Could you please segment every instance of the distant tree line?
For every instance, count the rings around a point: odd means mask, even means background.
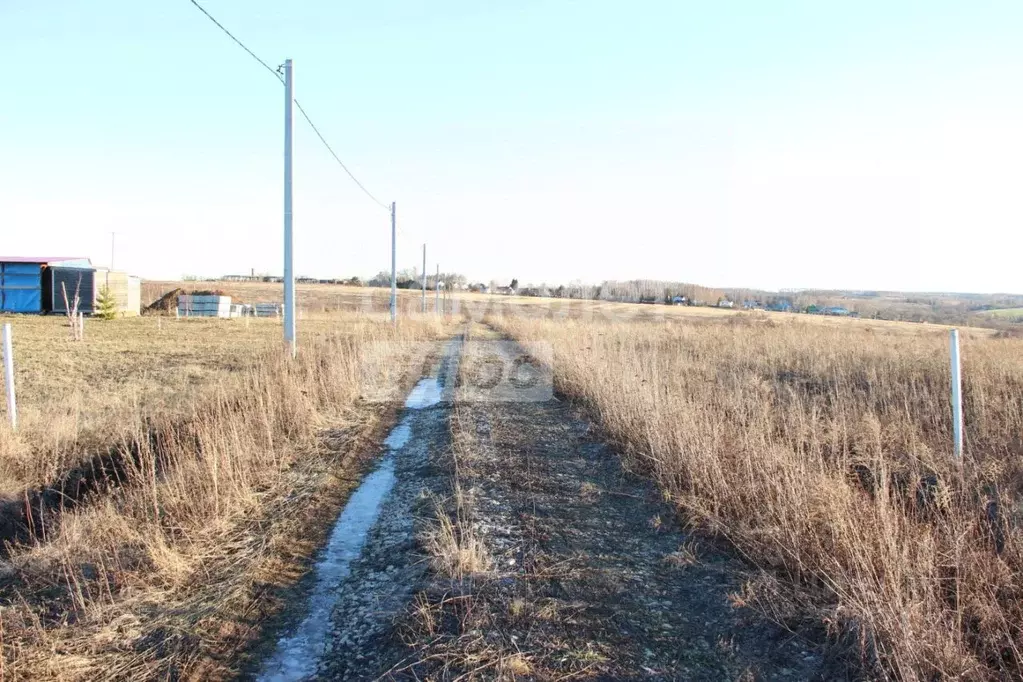
[[[438,278],[436,273],[426,275],[426,289],[435,290],[439,281],[446,288],[462,289],[467,287],[467,278],[460,273],[446,272],[441,272]],[[417,289],[422,287],[422,276],[417,268],[407,268],[396,271],[396,287],[403,289]],[[381,271],[376,275],[367,281],[365,285],[373,287],[391,287],[391,271]]]

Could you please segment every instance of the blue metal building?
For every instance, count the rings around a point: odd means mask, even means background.
[[[90,261],[86,258],[50,257],[0,257],[0,312],[17,313],[39,313],[50,308],[43,295],[44,283],[44,270],[50,266],[91,268]]]

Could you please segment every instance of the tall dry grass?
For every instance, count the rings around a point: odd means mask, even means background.
[[[967,447],[962,468],[952,461],[947,338],[945,334],[906,334],[850,324],[837,328],[801,323],[779,324],[748,315],[714,323],[558,321],[506,317],[493,322],[521,340],[552,343],[556,389],[588,405],[631,463],[651,475],[692,521],[725,536],[751,561],[766,571],[749,596],[781,618],[817,617],[856,644],[871,675],[907,680],[1023,678],[1023,535],[1019,527],[1023,475],[1023,341],[966,334],[963,348]]]
[[[474,361],[483,357],[480,343],[472,337],[473,325],[465,325],[459,351],[455,391],[455,402],[449,418],[450,450],[442,459],[446,468],[450,467],[448,497],[434,499],[435,521],[426,525],[421,540],[435,574],[459,582],[484,575],[493,569],[493,559],[477,528],[478,493],[477,482],[480,475],[477,469],[486,447],[479,439],[476,432],[476,415],[470,406],[466,390],[472,379],[468,372]]]
[[[116,477],[74,508],[50,510],[53,522],[41,537],[11,549],[0,567],[0,679],[221,679],[237,670],[237,655],[259,627],[251,622],[267,589],[284,576],[297,577],[303,554],[312,550],[299,535],[303,516],[319,503],[322,491],[352,473],[349,461],[388,404],[362,401],[363,394],[382,395],[376,388],[406,383],[404,354],[441,332],[436,321],[405,321],[399,328],[353,317],[334,333],[306,337],[297,360],[289,359],[278,343],[250,348],[238,370],[179,400],[173,410],[161,411],[162,402],[138,403],[120,414],[120,424],[98,420],[88,440],[73,433],[68,443],[95,442],[98,432],[110,435],[109,448],[117,457]],[[46,436],[42,429],[8,437],[6,456],[39,445],[30,438]]]

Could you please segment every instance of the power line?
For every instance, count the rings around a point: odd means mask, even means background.
[[[380,201],[371,193],[366,188],[355,176],[341,160],[326,140],[296,98],[294,104],[311,127],[325,147],[353,182],[375,203],[386,210],[390,210],[390,206]],[[230,38],[276,78],[279,82],[283,83],[283,79],[279,71],[272,68],[251,50],[211,15],[195,0],[189,0],[198,9]]]
[[[354,175],[341,160],[328,143],[296,98],[295,105],[321,141],[340,166],[357,186],[373,201],[378,205],[386,210],[390,211],[390,206],[379,200],[371,193],[365,187]]]
[[[283,79],[279,71],[274,69],[261,59],[251,50],[211,15],[195,0],[190,0],[193,5],[197,8],[209,19],[228,36],[254,59],[275,77],[278,81],[283,82]]]

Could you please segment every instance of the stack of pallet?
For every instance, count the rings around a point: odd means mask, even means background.
[[[253,305],[253,314],[258,317],[279,317],[281,313],[281,304],[270,302],[264,302],[262,303],[257,303]]]
[[[183,294],[178,296],[178,315],[184,317],[216,317],[227,318],[231,316],[231,296]]]

